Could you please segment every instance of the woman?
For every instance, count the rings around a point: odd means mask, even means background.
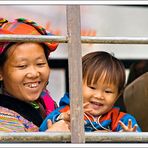
[[[0,83],[1,87],[0,102],[0,131],[5,132],[37,132],[39,127],[43,120],[46,116],[48,114],[56,108],[56,104],[49,94],[46,88],[47,83],[49,78],[50,70],[48,63],[48,58],[49,54],[57,48],[58,44],[56,43],[46,43],[24,42],[0,42]],[[12,22],[9,22],[5,19],[0,19],[0,34],[12,34],[35,35],[52,35],[45,30],[45,29],[34,22],[23,18],[19,18]],[[64,124],[67,129],[67,124],[63,121],[56,124],[52,126],[50,122],[48,131],[56,130],[57,126],[60,132],[60,124]]]

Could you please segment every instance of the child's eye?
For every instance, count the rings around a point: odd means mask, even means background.
[[[114,93],[110,90],[105,90],[106,93]]]
[[[87,86],[92,89],[97,89],[93,86]]]

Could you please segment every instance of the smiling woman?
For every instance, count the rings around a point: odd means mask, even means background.
[[[20,44],[15,44],[10,47],[9,50],[8,56],[9,56],[8,60],[4,64],[1,76],[3,80],[4,88],[3,86],[3,91],[22,100],[26,102],[30,101],[34,101],[39,98],[41,91],[42,93],[43,88],[45,88],[49,77],[50,70],[45,56],[43,47],[40,44],[36,43],[18,43]],[[34,53],[35,54],[30,54],[30,53]]]
[[[48,114],[56,108],[56,103],[51,97],[46,88],[48,81],[50,73],[50,68],[48,62],[48,57],[51,52],[55,50],[58,44],[56,43],[50,44],[52,43],[44,43],[22,42],[19,43],[15,42],[0,42],[0,82],[1,86],[0,103],[0,132],[35,132],[39,131],[38,128],[41,124],[43,120],[46,116]],[[21,18],[9,23],[6,19],[0,19],[0,34],[9,34],[40,35],[52,35],[43,28],[36,23],[32,21],[22,18]],[[50,127],[54,128],[61,127],[57,124]],[[50,129],[47,130],[50,131]]]

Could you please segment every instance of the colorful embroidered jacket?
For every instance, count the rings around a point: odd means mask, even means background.
[[[53,111],[56,107],[55,108],[55,103],[50,96],[49,97],[46,91],[43,91],[41,95],[39,100],[37,101],[41,102],[39,106],[38,103],[39,102],[34,103],[33,105],[17,99],[13,97],[8,95],[0,94],[0,132],[35,132],[39,131],[39,127],[43,121],[43,120],[46,116],[48,114]],[[42,113],[42,112],[44,109],[44,117]],[[41,108],[42,105],[42,110]]]
[[[88,132],[99,130],[108,130],[113,132],[117,132],[122,130],[122,128],[118,122],[120,120],[126,125],[128,124],[128,120],[131,119],[132,121],[132,125],[133,125],[137,124],[138,125],[134,117],[132,115],[122,112],[120,112],[119,108],[115,107],[114,107],[107,113],[99,117],[97,122],[95,122],[93,117],[89,115],[84,114],[85,124],[85,131]],[[66,94],[61,99],[59,104],[59,108],[58,108],[49,114],[46,118],[41,125],[39,129],[41,131],[45,131],[47,128],[47,120],[50,119],[53,123],[56,122],[58,117],[61,113],[66,111],[69,110],[69,106],[70,102],[69,96],[70,95]],[[138,126],[137,131],[140,132],[141,132],[141,130],[139,126]]]

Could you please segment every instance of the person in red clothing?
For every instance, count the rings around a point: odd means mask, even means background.
[[[0,132],[35,132],[39,131],[38,129],[45,117],[57,107],[55,102],[50,95],[46,89],[46,85],[47,85],[50,73],[50,69],[49,65],[48,60],[50,53],[56,49],[58,45],[57,43],[51,43],[43,42],[45,43],[33,42],[14,42],[4,41],[0,43],[0,85],[1,89],[0,98]],[[5,19],[1,18],[0,21],[0,35],[6,34],[25,35],[41,35],[45,36],[52,35],[46,31],[43,27],[32,21],[24,18],[20,18],[13,20],[15,21],[10,22]],[[65,122],[58,122],[60,123],[50,126],[51,132],[53,128],[54,129],[60,130],[60,126],[61,124],[66,126]]]

